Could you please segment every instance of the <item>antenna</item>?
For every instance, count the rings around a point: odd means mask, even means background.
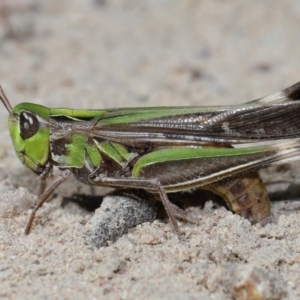
[[[8,110],[9,114],[12,114],[12,107],[9,101],[2,88],[0,84],[0,98],[7,110]]]

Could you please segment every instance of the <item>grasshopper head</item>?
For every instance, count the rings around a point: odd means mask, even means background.
[[[21,162],[35,173],[38,175],[42,174],[49,159],[49,138],[50,134],[49,123],[49,109],[46,107],[29,103],[22,103],[12,108],[8,100],[0,86],[0,97],[9,112],[9,122],[8,120],[10,134],[16,153]]]

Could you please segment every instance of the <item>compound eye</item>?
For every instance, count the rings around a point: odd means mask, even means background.
[[[33,113],[26,111],[24,111],[20,113],[20,129],[21,137],[24,139],[28,139],[34,135],[36,134],[39,129],[39,123],[37,118]]]

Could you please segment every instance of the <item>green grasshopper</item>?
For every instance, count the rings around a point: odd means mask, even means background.
[[[259,176],[258,170],[272,165],[297,159],[300,145],[300,100],[300,82],[282,91],[241,105],[210,107],[159,107],[82,110],[63,108],[52,108],[30,103],[21,103],[13,108],[0,87],[0,97],[9,113],[9,130],[16,153],[21,162],[41,178],[41,191],[25,230],[28,235],[36,212],[60,184],[66,180],[71,173],[80,181],[87,184],[123,188],[143,189],[158,196],[162,202],[176,232],[181,235],[175,216],[194,222],[193,217],[169,201],[167,194],[194,188],[208,189],[224,197],[231,209],[255,222],[260,221],[269,215],[270,205],[266,189]],[[54,166],[61,170],[55,181],[45,190],[46,182],[52,172]],[[245,146],[246,143],[259,143],[255,146]],[[270,145],[271,140],[275,141]]]

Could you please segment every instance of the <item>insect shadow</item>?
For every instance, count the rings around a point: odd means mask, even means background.
[[[153,207],[157,213],[157,217],[161,219],[167,219],[168,217],[165,211],[163,204],[152,194],[142,190],[130,189],[118,189],[109,193],[104,196],[74,193],[73,195],[63,198],[61,206],[65,207],[69,204],[76,204],[81,208],[89,212],[93,212],[97,209],[100,208],[104,198],[108,196],[116,197],[129,196],[136,200],[138,198],[142,200],[154,204]],[[208,201],[212,201],[213,203],[212,209],[216,209],[220,207],[224,207],[229,210],[230,210],[223,198],[209,191],[198,189],[193,189],[195,190],[172,193],[168,195],[171,202],[175,204],[180,208],[185,210],[189,208],[196,207],[202,209]],[[272,183],[278,186],[273,188],[269,193],[270,200],[273,202],[288,201],[300,201],[300,183],[298,184],[282,182]],[[286,188],[281,190],[280,191],[279,184],[284,184]]]
[[[119,189],[113,191],[109,193],[104,196],[85,194],[80,194],[76,193],[71,196],[63,198],[61,206],[64,207],[70,203],[74,203],[83,209],[87,211],[92,212],[99,208],[102,204],[103,200],[106,196],[118,196],[120,197],[124,195],[130,196],[134,199],[138,198],[148,202],[155,203],[154,208],[158,212],[158,217],[163,219],[168,218],[163,205],[158,199],[155,195],[142,190],[132,189]],[[179,208],[183,209],[187,209],[191,207],[196,207],[203,208],[207,201],[212,200],[214,204],[213,208],[217,208],[221,206],[225,206],[228,210],[228,208],[225,201],[220,197],[208,191],[197,189],[193,189],[195,190],[184,192],[172,193],[168,195],[171,202],[178,206]]]
[[[274,182],[270,184],[267,184],[267,188],[269,191],[269,196],[270,200],[274,202],[277,201],[287,201],[285,200],[294,201],[300,201],[300,183],[296,183],[281,181],[283,182]],[[270,191],[271,186],[272,186],[272,190]]]

